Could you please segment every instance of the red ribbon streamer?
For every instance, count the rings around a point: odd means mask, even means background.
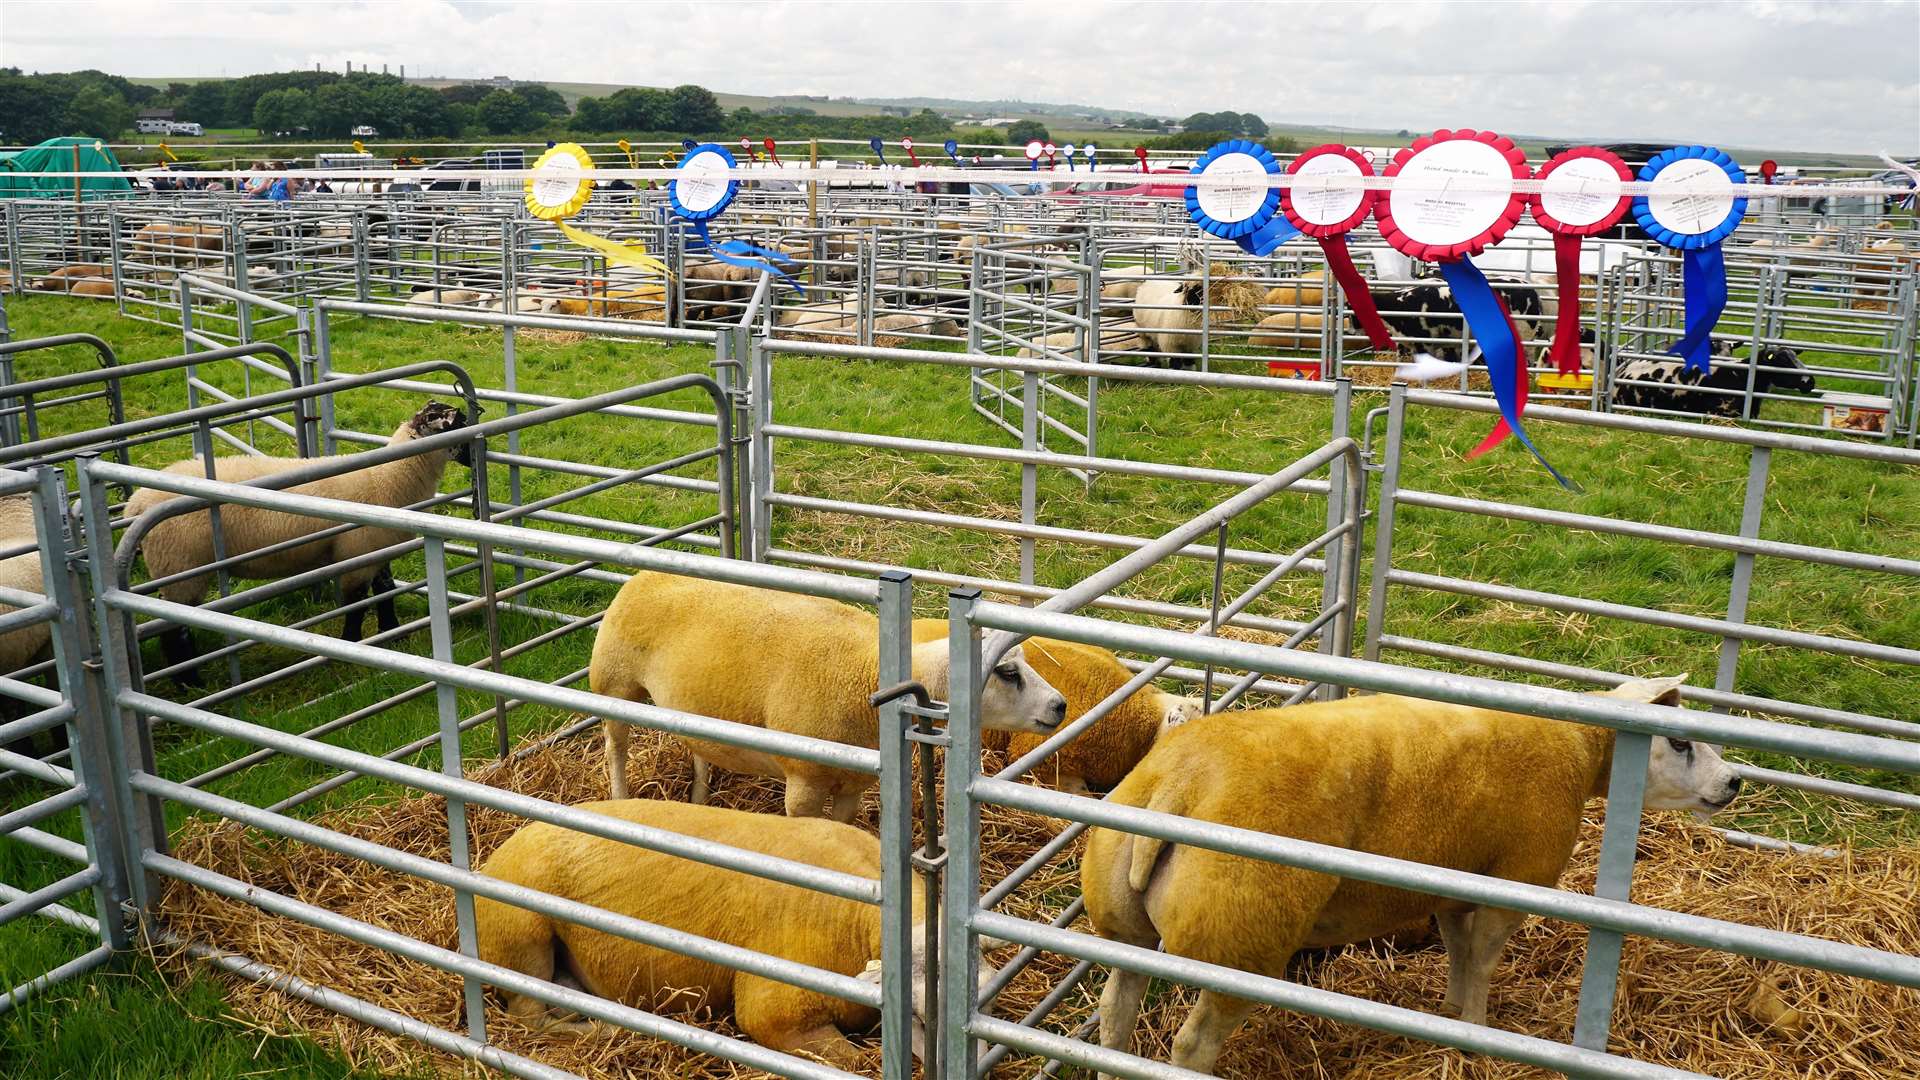
[[[1558,307],[1555,332],[1550,354],[1560,375],[1577,375],[1581,369],[1579,342],[1580,288],[1579,281],[1579,260],[1582,237],[1555,232],[1554,243],[1558,292]]]
[[[1376,350],[1391,351],[1397,347],[1391,332],[1380,317],[1368,285],[1353,263],[1344,234],[1318,238],[1330,268],[1358,322]]]
[[[1515,341],[1516,389],[1515,400],[1517,412],[1524,412],[1528,399],[1530,378],[1528,373],[1525,341],[1520,334],[1503,297],[1496,291],[1494,295],[1506,320],[1507,326]],[[1504,417],[1500,417],[1493,428],[1480,444],[1466,455],[1469,459],[1485,454],[1512,434],[1512,430]]]

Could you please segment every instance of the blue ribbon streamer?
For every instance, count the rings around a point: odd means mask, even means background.
[[[1484,356],[1499,409],[1512,433],[1564,488],[1578,491],[1578,487],[1552,466],[1530,439],[1522,427],[1519,406],[1519,347],[1504,309],[1482,272],[1467,259],[1441,261],[1437,265]]]
[[[778,284],[791,288],[804,298],[806,294],[803,287],[790,272],[780,269],[775,263],[794,263],[793,259],[783,253],[758,247],[739,240],[715,241],[711,238],[706,220],[690,221],[696,236],[688,246],[689,251],[707,253],[719,261],[771,274]]]
[[[1269,222],[1253,233],[1235,238],[1235,243],[1250,254],[1263,257],[1269,254],[1283,244],[1303,234],[1283,215],[1276,215]]]
[[[1683,287],[1686,322],[1685,335],[1667,352],[1685,358],[1685,370],[1708,374],[1711,369],[1711,334],[1728,300],[1726,273],[1722,250],[1718,243],[1683,251]]]

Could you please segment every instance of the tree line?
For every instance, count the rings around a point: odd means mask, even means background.
[[[436,89],[371,72],[286,71],[155,87],[96,70],[29,75],[16,68],[0,68],[0,141],[29,145],[60,134],[115,139],[132,130],[138,109],[171,108],[175,119],[214,128],[252,128],[264,137],[349,138],[356,127],[371,126],[385,139],[424,139],[519,135],[532,136],[687,137],[721,139],[885,138],[890,145],[904,135],[931,145],[952,137],[964,142],[1018,144],[1051,138],[1044,123],[1027,119],[999,129],[956,129],[951,120],[927,108],[909,115],[822,116],[803,106],[725,110],[714,92],[692,83],[671,88],[626,88],[604,97],[584,97],[571,109],[562,95],[543,83],[517,83],[510,88],[466,82]],[[1182,121],[1183,133],[1140,140],[1154,149],[1200,149],[1229,137],[1267,138],[1270,130],[1258,115],[1229,111],[1193,114]],[[1276,150],[1291,148],[1286,139],[1267,139]],[[1115,135],[1116,144],[1134,137]]]

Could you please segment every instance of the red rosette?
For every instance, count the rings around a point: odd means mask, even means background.
[[[1358,207],[1344,219],[1332,223],[1311,221],[1299,213],[1294,204],[1294,188],[1289,186],[1281,189],[1281,207],[1289,222],[1303,234],[1316,239],[1323,239],[1348,233],[1362,224],[1373,211],[1381,193],[1376,190],[1361,189]],[[1358,151],[1340,144],[1326,144],[1308,150],[1296,157],[1286,170],[1290,176],[1298,176],[1302,170],[1313,162],[1329,158],[1339,158],[1351,162],[1360,176],[1370,177],[1375,174],[1370,160]]]
[[[1519,222],[1527,207],[1527,195],[1518,191],[1511,192],[1496,216],[1477,233],[1459,241],[1440,243],[1421,240],[1409,235],[1395,219],[1392,207],[1395,192],[1391,191],[1376,202],[1373,211],[1383,237],[1395,249],[1411,257],[1430,262],[1441,262],[1469,257],[1500,241]],[[1441,129],[1418,139],[1409,147],[1398,152],[1383,174],[1388,177],[1400,176],[1409,164],[1427,150],[1453,142],[1477,142],[1489,146],[1506,159],[1514,180],[1526,180],[1532,175],[1524,154],[1510,139],[1496,133],[1462,129],[1455,131]]]
[[[1543,199],[1548,191],[1530,193],[1527,197],[1530,212],[1537,223],[1558,236],[1587,237],[1597,235],[1612,227],[1626,214],[1633,197],[1622,191],[1613,207],[1596,220],[1586,224],[1570,223],[1555,217],[1547,208]],[[1558,171],[1567,167],[1600,173],[1594,166],[1574,163],[1598,162],[1623,183],[1632,181],[1632,172],[1620,157],[1599,147],[1581,146],[1565,151],[1546,162],[1534,176],[1545,182]]]

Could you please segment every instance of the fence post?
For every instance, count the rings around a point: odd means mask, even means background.
[[[102,944],[119,951],[131,943],[123,911],[131,897],[127,880],[129,861],[123,848],[124,810],[107,747],[106,712],[98,696],[99,688],[89,672],[93,639],[89,631],[78,578],[77,559],[69,559],[71,543],[66,524],[64,475],[57,467],[37,469],[37,533],[47,595],[59,608],[51,630],[59,688],[75,711],[67,726],[74,780],[88,792],[81,824],[89,861],[102,875],[93,890]]]
[[[1637,848],[1651,740],[1646,734],[1623,731],[1616,733],[1594,896],[1606,899],[1629,901]],[[1573,1044],[1589,1050],[1606,1051],[1624,939],[1620,931],[1590,928],[1577,1009]]]
[[[1390,390],[1387,432],[1381,453],[1383,458],[1380,489],[1376,509],[1376,534],[1369,589],[1369,606],[1363,653],[1365,661],[1379,660],[1387,605],[1388,575],[1391,564],[1397,494],[1401,464],[1406,402],[1406,383],[1394,383]]]
[[[88,452],[75,460],[92,603],[97,653],[84,664],[90,696],[102,706],[97,715],[105,730],[106,774],[111,777],[112,800],[117,803],[121,833],[118,842],[127,872],[125,895],[142,924],[152,913],[159,886],[141,864],[146,851],[165,852],[167,838],[163,808],[156,796],[135,794],[129,781],[134,772],[155,772],[151,733],[143,716],[119,703],[120,692],[134,689],[139,680],[138,640],[132,617],[108,607],[106,596],[120,587],[113,557],[110,502],[106,485],[92,477],[89,470],[98,455]]]
[[[438,536],[425,537],[425,554],[433,659],[456,664],[453,647],[444,540]],[[442,774],[456,778],[463,776],[458,689],[438,679],[435,684]],[[449,795],[447,802],[450,865],[461,870],[473,870],[469,849],[465,801]],[[473,893],[456,887],[454,891],[459,952],[470,957],[478,957]],[[462,976],[464,1003],[469,1036],[475,1040],[485,1042],[484,985],[471,976]]]
[[[1347,517],[1347,473],[1350,465],[1346,455],[1339,455],[1329,463],[1326,523],[1329,530],[1341,524]],[[1325,546],[1322,598],[1322,612],[1341,601],[1342,583],[1349,571],[1343,562],[1344,543],[1337,540]],[[1336,379],[1330,439],[1337,440],[1348,437],[1350,432],[1352,384],[1349,378]],[[1350,655],[1350,643],[1341,639],[1340,626],[1351,622],[1350,611],[1347,618],[1336,617],[1321,629],[1320,652],[1333,656]],[[1318,694],[1325,700],[1335,700],[1342,695],[1343,688],[1324,684]]]
[[[1739,535],[1744,538],[1758,538],[1763,517],[1771,454],[1770,447],[1752,446],[1750,463]],[[1727,611],[1727,621],[1737,623],[1745,622],[1755,559],[1751,552],[1736,553]],[[1722,638],[1714,689],[1724,692],[1733,692],[1737,679],[1737,670],[1743,642],[1741,638],[1729,635]],[[1732,710],[1724,706],[1714,706],[1713,711],[1727,713]]]
[[[941,1065],[929,1074],[966,1080],[976,1073],[977,1044],[969,1030],[975,1006],[979,961],[972,920],[979,901],[979,810],[970,791],[980,769],[981,741],[978,723],[978,693],[981,683],[981,643],[970,619],[982,593],[976,589],[956,589],[949,592],[949,688],[944,810],[947,857],[944,886],[944,926],[941,963]]]
[[[1022,371],[1022,450],[1030,454],[1042,451],[1044,436],[1039,419],[1042,406],[1041,378],[1035,371]],[[1037,465],[1029,459],[1021,463],[1021,520],[1024,525],[1037,525]],[[1020,582],[1025,585],[1034,585],[1035,563],[1035,540],[1029,536],[1019,540]]]
[[[879,837],[881,850],[882,1066],[884,1080],[908,1080],[912,1072],[913,965],[912,958],[914,870],[912,856],[912,745],[904,735],[911,719],[904,709],[905,699],[896,698],[881,706],[879,719],[880,781]],[[879,643],[878,686],[884,690],[912,679],[912,577],[898,570],[883,573],[879,579]],[[926,958],[929,973],[938,959],[930,954]],[[930,997],[926,1005],[930,1015],[934,1005]]]
[[[751,350],[752,361],[749,388],[749,466],[750,480],[746,497],[750,527],[749,560],[759,562],[767,562],[771,539],[772,506],[768,500],[774,489],[773,439],[765,432],[774,417],[771,383],[771,353],[765,341],[754,341]]]

